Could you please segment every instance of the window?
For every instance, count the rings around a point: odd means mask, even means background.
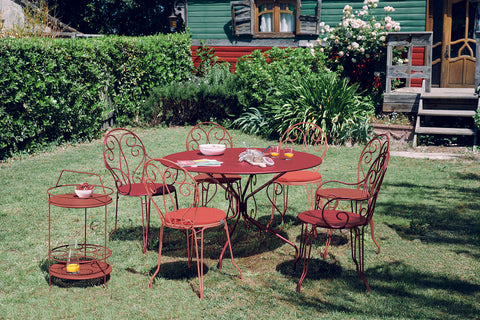
[[[300,35],[305,36],[313,36],[318,35],[319,8],[321,1],[317,0],[318,4],[316,9],[310,9],[306,11],[310,14],[303,14],[300,12],[301,0],[241,0],[239,1],[231,1],[232,23],[233,34],[238,37],[248,36],[256,38],[286,38]]]
[[[255,2],[255,33],[288,33],[293,34],[295,30],[295,2],[282,0],[263,0]]]

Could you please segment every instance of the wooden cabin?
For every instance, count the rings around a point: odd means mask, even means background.
[[[403,88],[392,89],[388,84],[384,99],[384,112],[408,112],[417,115],[416,134],[452,134],[476,136],[476,130],[472,120],[468,128],[446,130],[442,127],[423,128],[428,120],[437,117],[450,117],[454,123],[458,117],[468,118],[477,111],[478,99],[474,88],[478,87],[480,70],[475,58],[478,50],[476,43],[476,31],[480,31],[479,23],[480,11],[480,0],[403,0],[387,1],[379,0],[379,14],[383,14],[383,7],[391,6],[396,9],[391,15],[393,19],[401,24],[401,35],[396,36],[392,32],[389,41],[389,47],[403,46],[408,48],[408,63],[400,66],[387,65],[387,79],[405,79]],[[181,16],[186,26],[192,34],[192,53],[202,44],[214,49],[215,55],[220,59],[234,64],[239,57],[246,55],[257,49],[265,51],[273,47],[302,47],[318,39],[320,21],[335,27],[341,20],[344,6],[350,4],[355,10],[363,7],[363,0],[234,0],[181,0],[175,3],[176,13]],[[435,114],[436,107],[442,109]],[[456,94],[452,95],[452,89]]]
[[[257,50],[267,51],[273,47],[304,47],[310,42],[316,42],[319,34],[319,23],[323,22],[332,26],[337,25],[341,21],[343,8],[346,4],[350,4],[356,9],[360,9],[363,5],[363,0],[342,1],[336,0],[237,0],[233,1],[225,0],[180,0],[175,3],[176,13],[181,16],[186,26],[192,34],[192,51],[202,44],[215,49],[216,57],[234,64],[238,58]],[[401,23],[403,32],[425,31],[425,25],[426,7],[425,0],[397,0],[395,1],[380,1],[379,13],[383,15],[383,6],[393,6],[396,10],[392,16],[396,21]]]

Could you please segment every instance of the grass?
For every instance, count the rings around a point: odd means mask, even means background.
[[[261,234],[242,223],[232,239],[234,254],[244,276],[244,281],[238,279],[236,269],[225,259],[223,269],[217,269],[216,262],[222,243],[222,230],[211,230],[206,241],[205,301],[198,300],[198,283],[195,269],[187,270],[184,241],[181,234],[167,230],[162,267],[151,291],[148,287],[150,276],[156,268],[159,219],[153,211],[148,254],[142,254],[141,219],[138,199],[120,198],[119,228],[107,244],[113,253],[109,261],[113,266],[113,271],[105,289],[102,281],[74,282],[54,279],[52,286],[48,285],[47,261],[48,235],[48,210],[46,189],[54,185],[62,168],[99,173],[106,185],[113,187],[111,176],[104,168],[100,140],[87,144],[65,146],[53,152],[11,161],[0,165],[0,179],[3,191],[0,200],[0,317],[4,319],[101,319],[184,319],[188,318],[221,319],[457,319],[478,318],[480,313],[480,162],[471,159],[453,160],[432,160],[392,157],[378,201],[374,218],[376,236],[383,250],[379,255],[370,237],[366,236],[366,275],[372,291],[367,294],[350,257],[348,236],[344,233],[336,232],[326,261],[320,258],[324,242],[323,233],[316,241],[312,263],[300,294],[295,291],[301,268],[293,272],[294,250],[268,234]],[[160,156],[184,149],[184,140],[189,128],[135,129],[146,145],[151,155]],[[357,159],[362,147],[340,147],[330,146],[321,169],[325,179],[354,179]],[[54,209],[55,243],[72,243],[82,235],[83,211]],[[298,242],[300,228],[295,216],[307,206],[303,187],[292,188],[285,232],[289,239]],[[88,237],[95,241],[102,238],[103,210],[88,210]],[[243,140],[250,146],[265,147],[273,142],[232,131],[235,146],[242,147]],[[260,192],[257,198],[258,219],[265,219],[270,211],[264,192]],[[113,229],[114,203],[108,206],[108,230]],[[221,207],[226,204],[219,198],[215,206]]]

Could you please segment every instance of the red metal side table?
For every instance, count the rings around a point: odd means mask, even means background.
[[[104,186],[100,176],[98,174],[68,170],[62,170],[55,186],[47,189],[49,207],[48,218],[48,235],[49,285],[51,285],[51,275],[61,279],[76,280],[83,280],[94,279],[104,277],[104,284],[106,284],[107,276],[112,272],[112,266],[108,264],[107,260],[111,255],[111,250],[107,248],[106,244],[107,240],[107,205],[113,201],[110,196],[114,191],[110,188]],[[51,235],[52,231],[52,212],[51,205],[58,207],[65,208],[84,209],[84,243],[68,244],[52,247]],[[87,208],[105,207],[104,226],[104,244],[91,244],[87,243]],[[82,184],[74,183],[60,184],[62,177],[67,180],[65,176],[70,176],[71,174],[78,175],[84,175],[98,178],[99,184],[93,184],[94,191],[91,197],[85,198],[79,198],[75,192],[75,187]],[[78,260],[76,265],[76,269],[72,269],[68,261],[73,250]],[[67,264],[69,267],[67,273]]]

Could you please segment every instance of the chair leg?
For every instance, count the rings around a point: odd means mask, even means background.
[[[193,258],[193,245],[194,235],[195,231],[193,230],[186,229],[185,232],[187,243],[187,250],[188,268],[190,269],[192,264]]]
[[[116,199],[115,212],[115,216],[114,229],[110,232],[109,237],[109,242],[111,239],[111,237],[114,232],[117,228],[117,218],[118,210],[118,206],[119,196],[117,191],[116,194]]]
[[[313,210],[315,206],[315,192],[317,188],[314,188],[314,186],[318,186],[318,184],[317,184],[310,183],[305,185],[306,189],[308,205],[308,209],[311,210]]]
[[[163,224],[162,223],[160,230],[159,241],[158,260],[157,264],[157,268],[152,277],[151,278],[149,288],[152,289],[153,287],[153,282],[155,278],[158,274],[160,269],[161,260],[162,248],[163,244],[164,228]]]
[[[370,227],[372,240],[373,240],[378,249],[377,254],[380,254],[381,250],[381,249],[374,235],[374,226],[373,219],[371,219],[370,222]]]
[[[204,273],[203,264],[203,244],[204,236],[203,238],[204,229],[202,228],[201,230],[197,231],[198,230],[193,230],[193,235],[195,239],[195,246],[197,265],[197,270],[199,282],[199,285],[200,299],[204,299],[204,292],[203,271]],[[199,257],[198,242],[200,240],[200,255]],[[197,234],[197,232],[200,232],[200,239],[198,239]]]
[[[229,230],[226,222],[225,220],[224,227],[227,239],[227,241],[230,253],[232,263],[239,272],[240,274],[240,279],[244,280],[243,279],[243,275],[241,270],[235,262],[234,260],[232,248],[230,239]]]
[[[143,198],[144,197],[140,197],[141,202],[142,214],[142,231],[143,249],[143,253],[147,253],[148,230],[149,213],[148,206],[148,202],[145,198],[145,202]]]
[[[311,257],[311,252],[313,240],[315,236],[316,227],[312,224],[310,231],[308,230],[309,224],[302,224],[302,235],[300,241],[302,242],[301,247],[303,247],[301,254],[303,262],[303,269],[299,281],[297,285],[297,292],[301,292],[301,285],[306,276],[308,269],[309,264]],[[306,249],[308,244],[308,250]]]
[[[326,232],[326,240],[324,252],[323,257],[325,259],[327,259],[328,249],[331,243],[333,233],[333,229],[327,229]]]
[[[369,285],[364,273],[364,231],[363,226],[361,229],[355,228],[350,230],[351,238],[351,248],[352,258],[356,266],[357,272],[358,272],[366,287],[366,291],[369,292],[370,290]]]

